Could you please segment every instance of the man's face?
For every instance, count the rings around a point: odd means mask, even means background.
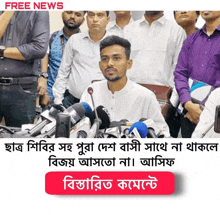
[[[108,81],[113,82],[117,81],[125,77],[126,77],[126,73],[127,69],[130,69],[132,65],[132,60],[126,58],[125,48],[119,45],[114,45],[104,48],[101,52],[101,60],[99,63],[100,70],[101,70],[104,76]]]
[[[162,12],[163,11],[145,11],[145,15],[150,16],[148,17],[152,17],[156,16]]]
[[[70,29],[77,29],[84,21],[84,12],[82,11],[64,11],[62,14],[62,16],[63,22],[66,27]]]
[[[89,30],[89,32],[94,33],[104,32],[107,24],[108,24],[110,17],[108,16],[107,15],[106,11],[88,11],[87,14],[87,23]]]
[[[197,20],[199,15],[195,12],[197,11],[176,11],[175,13],[175,17],[176,21],[180,26],[184,26],[191,23],[196,23],[196,19]]]
[[[118,17],[130,16],[131,11],[114,11],[114,12],[117,18]]]
[[[220,17],[220,11],[201,11],[200,13],[202,17],[205,21],[211,21],[216,19]]]

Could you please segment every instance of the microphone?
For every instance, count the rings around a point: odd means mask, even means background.
[[[70,118],[72,125],[74,125],[80,120],[81,120],[84,115],[85,115],[86,111],[84,107],[81,103],[77,103],[67,108],[67,111],[70,116]]]
[[[93,93],[93,88],[91,87],[90,86],[87,90],[88,93],[90,94],[93,106],[95,113],[96,119],[98,119],[97,111],[96,110],[94,100],[92,95]]]
[[[57,116],[56,122],[56,126],[55,137],[56,138],[62,137],[69,138],[70,134],[70,123],[71,125],[70,115],[65,113],[59,113]]]
[[[91,107],[85,102],[81,102],[83,103],[77,103],[67,108],[66,112],[64,113],[70,116],[71,126],[72,127],[84,117],[86,113],[89,114],[91,113]],[[51,137],[55,134],[56,130],[56,125],[55,125],[45,134],[43,134],[43,138],[50,137]],[[63,121],[62,122],[63,124]]]
[[[18,135],[24,135],[24,137],[29,137],[29,136],[33,137],[37,136],[46,125],[52,122],[55,122],[55,119],[58,113],[64,112],[67,110],[61,105],[53,105],[50,110],[47,110],[41,113],[40,118],[37,123],[34,127],[28,130],[17,132]]]
[[[91,127],[91,123],[89,117],[85,117],[77,123],[71,130],[70,134],[70,138],[86,138],[89,131]]]
[[[93,138],[98,136],[97,134],[99,129],[105,129],[109,127],[110,123],[109,112],[108,114],[107,108],[106,110],[104,106],[98,106],[96,110],[96,112],[98,117],[99,118],[95,117],[95,110],[93,113],[90,118],[92,126],[89,132],[87,137],[89,138]]]
[[[162,131],[158,129],[157,125],[155,123],[152,119],[148,119],[146,120],[145,118],[143,118],[139,120],[144,120],[142,121],[146,126],[147,124],[148,130],[148,132],[147,137],[150,138],[163,138],[164,136],[164,134],[162,134]]]
[[[107,128],[105,132],[103,134],[103,138],[119,138],[121,135],[121,126],[119,122],[115,121],[113,121],[112,123],[111,121],[109,128]]]
[[[134,123],[130,128],[129,130],[129,134],[128,136],[132,138],[145,138],[147,135],[148,131],[148,127],[144,123],[139,121],[139,122]]]

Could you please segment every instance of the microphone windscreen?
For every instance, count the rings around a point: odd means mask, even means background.
[[[77,103],[67,108],[67,112],[71,115],[72,110],[76,110],[75,111],[80,117],[81,118],[84,116],[86,111],[85,110],[84,106],[79,103]]]
[[[85,115],[86,114],[92,113],[92,110],[89,104],[85,102],[81,102],[80,104],[84,107],[85,111]]]
[[[101,119],[102,123],[100,127],[100,129],[104,129],[109,127],[110,125],[110,118],[108,112],[104,107],[105,106],[98,106],[96,109],[98,117],[99,118]],[[92,125],[93,125],[95,118],[96,120],[95,111],[91,111],[93,112],[90,114],[85,115],[88,117],[89,117],[91,124]]]
[[[141,137],[144,138],[146,137],[148,132],[148,128],[144,123],[139,121],[139,122],[134,123],[130,128],[129,131],[129,135],[131,133],[134,128],[136,128],[138,131]]]

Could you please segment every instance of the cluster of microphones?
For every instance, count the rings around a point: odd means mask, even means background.
[[[13,133],[13,137],[22,138],[28,138],[32,137],[43,138],[100,138],[159,138],[165,137],[160,130],[158,130],[153,120],[144,118],[139,120],[138,122],[132,123],[125,119],[118,121],[113,121],[111,122],[109,114],[107,110],[104,106],[98,106],[96,109],[94,102],[92,94],[94,89],[88,87],[88,92],[91,96],[92,101],[94,110],[92,110],[88,103],[85,102],[77,103],[67,108],[67,109],[61,105],[54,105],[48,110],[42,112],[37,122],[31,129],[27,129]]]

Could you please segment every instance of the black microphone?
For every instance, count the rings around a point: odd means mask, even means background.
[[[91,109],[89,105],[87,103],[83,102],[84,103],[77,103],[67,108],[66,112],[64,113],[70,116],[71,126],[71,127],[75,126],[77,122],[78,122],[84,117],[86,112],[89,113],[90,113]],[[54,125],[46,134],[40,135],[44,138],[50,137],[54,135],[56,131],[56,125]]]
[[[87,90],[88,93],[90,94],[93,106],[95,113],[96,118],[98,119],[98,117],[95,105],[94,100],[92,95],[93,93],[93,88],[91,87],[90,86]]]
[[[57,116],[56,121],[56,125],[55,138],[61,138],[59,137],[69,138],[70,134],[70,129],[71,119],[70,121],[71,116],[68,114],[63,113],[59,113]]]
[[[95,115],[95,111],[93,111],[93,112],[89,118],[90,118],[92,126],[88,134],[87,138],[92,138],[97,137],[98,130],[101,129],[105,129],[109,127],[110,123],[109,113],[108,113],[107,109],[103,106],[98,106],[96,110],[96,112],[98,117],[97,119]]]

